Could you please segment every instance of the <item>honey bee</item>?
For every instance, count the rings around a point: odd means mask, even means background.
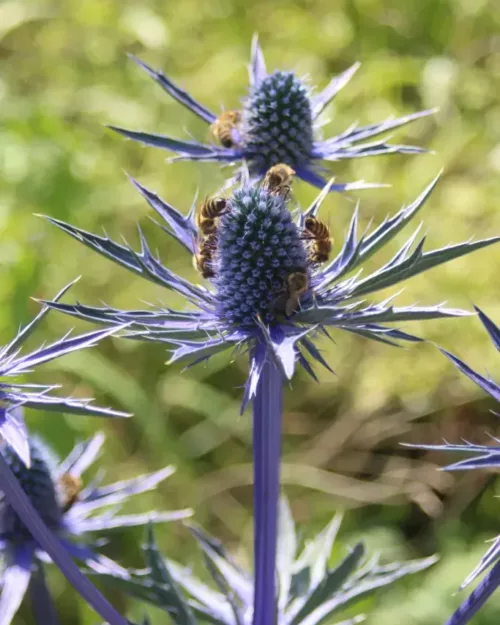
[[[225,212],[228,203],[225,198],[217,197],[213,198],[206,198],[204,202],[200,205],[199,210],[196,215],[196,224],[203,235],[206,236],[213,234],[216,230],[216,224],[215,220]]]
[[[290,167],[283,163],[279,163],[268,170],[265,176],[264,183],[264,187],[268,189],[270,193],[286,198],[291,188],[291,184],[293,180],[293,176],[296,172]]]
[[[234,145],[233,130],[235,130],[240,122],[242,117],[240,111],[225,111],[211,124],[210,128],[213,135],[221,144],[224,147],[229,148]]]
[[[287,298],[285,304],[285,313],[287,317],[291,316],[297,309],[301,295],[308,289],[309,283],[307,274],[304,272],[295,272],[288,275],[287,280]]]
[[[62,508],[63,512],[67,512],[79,498],[79,494],[82,487],[82,480],[77,476],[73,475],[69,472],[65,472],[60,476],[58,481],[60,489],[61,490],[63,499],[62,504]]]
[[[213,234],[199,240],[197,250],[193,258],[193,264],[197,271],[201,274],[203,278],[210,278],[216,276],[213,267],[213,254],[215,247],[215,237]]]
[[[330,236],[329,228],[315,217],[310,216],[305,219],[304,230],[305,238],[312,240],[309,249],[309,258],[312,263],[322,263],[328,260],[332,247],[332,240]]]

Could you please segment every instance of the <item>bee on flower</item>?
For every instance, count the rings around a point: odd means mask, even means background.
[[[101,478],[84,485],[82,476],[93,464],[100,452],[104,441],[104,435],[98,434],[91,439],[75,446],[65,460],[59,461],[42,440],[32,437],[28,438],[31,463],[28,468],[10,447],[4,443],[0,448],[1,454],[46,527],[68,554],[95,572],[128,578],[128,570],[97,551],[95,536],[91,539],[88,534],[100,535],[107,530],[178,520],[191,516],[190,509],[167,512],[152,511],[140,514],[117,514],[118,507],[135,495],[150,491],[174,472],[173,467],[168,466],[155,473],[140,476],[112,484],[101,484]],[[43,573],[45,563],[49,557],[36,541],[3,492],[0,492],[0,550],[4,564],[0,579],[2,587],[0,598],[0,613],[3,625],[11,623],[25,596],[29,593],[33,609],[44,605],[44,617],[49,612],[55,614]],[[70,488],[78,487],[78,493],[71,491],[71,506],[68,501],[68,475],[72,476]]]

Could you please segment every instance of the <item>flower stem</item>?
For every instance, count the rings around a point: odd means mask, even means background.
[[[469,596],[465,600],[448,620],[445,625],[464,625],[469,622],[473,615],[479,610],[500,584],[500,562],[497,562],[488,574]]]
[[[110,625],[128,625],[128,621],[119,614],[104,597],[82,573],[54,534],[44,523],[26,495],[2,454],[0,452],[0,489],[4,494],[7,500],[40,547],[46,552],[68,580],[87,603]]]
[[[254,472],[254,569],[255,573],[254,590],[254,606],[253,625],[275,625],[277,612],[276,565],[280,462],[283,382],[281,372],[273,362],[266,362],[263,367],[253,403],[253,450]]]

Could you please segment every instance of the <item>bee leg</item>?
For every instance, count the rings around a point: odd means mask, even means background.
[[[288,298],[285,305],[285,313],[287,317],[289,317],[297,310],[299,303],[299,298],[297,297],[288,297]]]

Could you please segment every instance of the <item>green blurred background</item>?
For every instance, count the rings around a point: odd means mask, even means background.
[[[165,164],[166,153],[128,143],[104,128],[107,123],[205,140],[207,127],[169,98],[125,56],[130,51],[169,74],[211,109],[236,108],[247,89],[246,67],[252,33],[259,32],[269,68],[293,69],[319,87],[358,59],[363,67],[329,110],[325,137],[341,131],[357,119],[363,124],[437,105],[440,113],[401,130],[393,140],[427,146],[433,152],[419,157],[391,156],[349,162],[332,167],[339,180],[359,179],[390,183],[392,188],[361,192],[361,229],[414,198],[442,166],[445,174],[421,214],[431,247],[499,233],[500,159],[500,5],[494,0],[407,0],[283,1],[191,0],[170,3],[153,0],[0,1],[0,296],[0,344],[39,309],[31,297],[50,297],[75,276],[83,276],[66,299],[134,309],[144,301],[178,305],[176,297],[119,269],[32,215],[41,212],[137,245],[136,225],[139,221],[164,262],[183,275],[196,278],[188,257],[150,222],[151,211],[126,181],[124,170],[186,212],[198,187],[203,195],[219,189],[224,177],[216,164]],[[338,377],[319,371],[319,386],[299,372],[286,394],[283,485],[304,536],[322,527],[337,510],[346,510],[338,554],[361,536],[385,558],[417,557],[439,552],[443,559],[432,569],[360,605],[372,625],[440,625],[466,595],[455,591],[498,531],[497,482],[491,474],[442,474],[435,469],[445,458],[401,449],[400,441],[435,442],[465,438],[481,443],[498,430],[491,403],[429,343],[398,350],[338,332],[323,350]],[[183,374],[179,366],[165,367],[165,347],[110,340],[101,346],[45,366],[34,375],[38,382],[59,381],[67,394],[97,396],[101,402],[136,413],[132,420],[112,422],[40,413],[27,415],[32,430],[44,434],[57,452],[66,453],[75,439],[90,435],[98,427],[109,436],[102,464],[112,479],[175,464],[178,470],[165,486],[135,503],[134,510],[194,506],[197,521],[225,542],[248,566],[251,546],[251,434],[249,416],[237,417],[247,365],[243,358],[232,363],[227,353]],[[469,308],[475,302],[499,322],[500,252],[492,247],[411,280],[397,302],[429,304],[447,300],[451,306]],[[476,319],[467,319],[409,324],[408,329],[453,351],[479,370],[498,374],[498,358]],[[50,578],[63,623],[96,623],[96,619],[56,572]],[[183,526],[168,525],[157,533],[165,554],[199,568],[195,547]],[[331,195],[323,205],[339,247],[352,211],[354,196]],[[116,532],[106,552],[128,564],[140,566],[140,531]],[[58,337],[75,323],[53,312],[34,342]],[[500,598],[495,596],[473,623],[491,625],[499,622]],[[309,202],[315,192],[299,182],[293,190],[300,201]],[[394,253],[409,229],[372,266]],[[32,623],[27,605],[15,622]],[[135,605],[128,614],[139,619],[144,607]],[[153,624],[164,623],[167,615],[153,613]],[[110,596],[125,611],[122,597]]]

